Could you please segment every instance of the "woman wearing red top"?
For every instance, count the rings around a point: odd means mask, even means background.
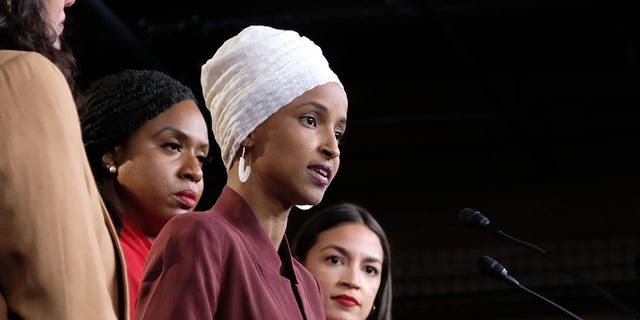
[[[94,82],[80,100],[80,116],[85,146],[96,180],[114,221],[119,230],[118,237],[124,253],[128,279],[131,317],[133,318],[135,302],[146,257],[151,246],[151,242],[168,220],[177,215],[194,210],[203,192],[203,175],[202,166],[208,156],[209,144],[209,132],[202,113],[191,90],[176,80],[161,72],[149,70],[126,70],[116,74],[107,76]]]

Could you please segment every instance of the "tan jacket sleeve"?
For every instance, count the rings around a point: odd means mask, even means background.
[[[59,70],[47,59],[36,53],[0,50],[0,320],[14,314],[23,319],[128,319],[128,301],[121,252],[113,227],[97,190],[84,150],[76,107],[68,85]]]

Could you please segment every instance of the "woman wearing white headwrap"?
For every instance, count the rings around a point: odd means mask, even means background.
[[[275,29],[263,26],[250,26],[225,42],[202,68],[202,86],[206,104],[211,112],[213,132],[221,150],[222,159],[228,172],[227,182],[213,208],[207,212],[186,214],[173,218],[162,230],[154,242],[147,260],[138,298],[136,319],[325,319],[321,290],[316,280],[302,265],[292,258],[288,241],[285,235],[289,213],[295,204],[314,205],[321,201],[340,164],[338,143],[346,128],[347,96],[338,78],[330,68],[319,47],[307,38],[293,31]]]

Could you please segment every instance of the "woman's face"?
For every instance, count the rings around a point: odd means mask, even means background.
[[[340,163],[340,150],[338,144],[346,129],[347,107],[347,96],[338,84],[331,82],[317,87],[304,93],[269,117],[266,121],[256,128],[250,136],[254,142],[250,149],[250,155],[245,155],[251,162],[252,170],[249,182],[262,184],[262,190],[273,190],[273,196],[279,199],[285,207],[297,204],[316,204],[321,201],[327,188],[337,173]]]
[[[64,24],[66,17],[64,10],[64,8],[72,6],[75,2],[75,0],[44,0],[45,6],[50,23],[52,27],[52,30],[56,36],[54,43],[54,48],[60,49],[60,37],[64,29]]]
[[[310,249],[303,264],[318,280],[324,294],[324,306],[327,320],[364,320],[372,311],[374,300],[381,283],[381,277],[383,262],[383,251],[381,243],[376,234],[365,225],[354,223],[345,223],[319,233],[317,241]]]
[[[118,168],[116,188],[116,197],[123,208],[121,214],[125,214],[138,224],[147,236],[155,236],[169,219],[177,215],[193,210],[201,197],[204,187],[202,165],[209,151],[208,131],[204,118],[195,103],[189,99],[174,105],[140,127],[125,144],[115,147],[115,161]]]

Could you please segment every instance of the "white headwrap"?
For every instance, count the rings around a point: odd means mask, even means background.
[[[201,83],[206,106],[211,112],[213,133],[220,148],[223,162],[228,171],[233,162],[234,157],[242,141],[258,126],[274,113],[305,92],[325,83],[334,82],[342,85],[338,78],[331,69],[320,48],[313,42],[294,31],[280,30],[265,26],[249,26],[233,37],[227,40],[201,68]]]

